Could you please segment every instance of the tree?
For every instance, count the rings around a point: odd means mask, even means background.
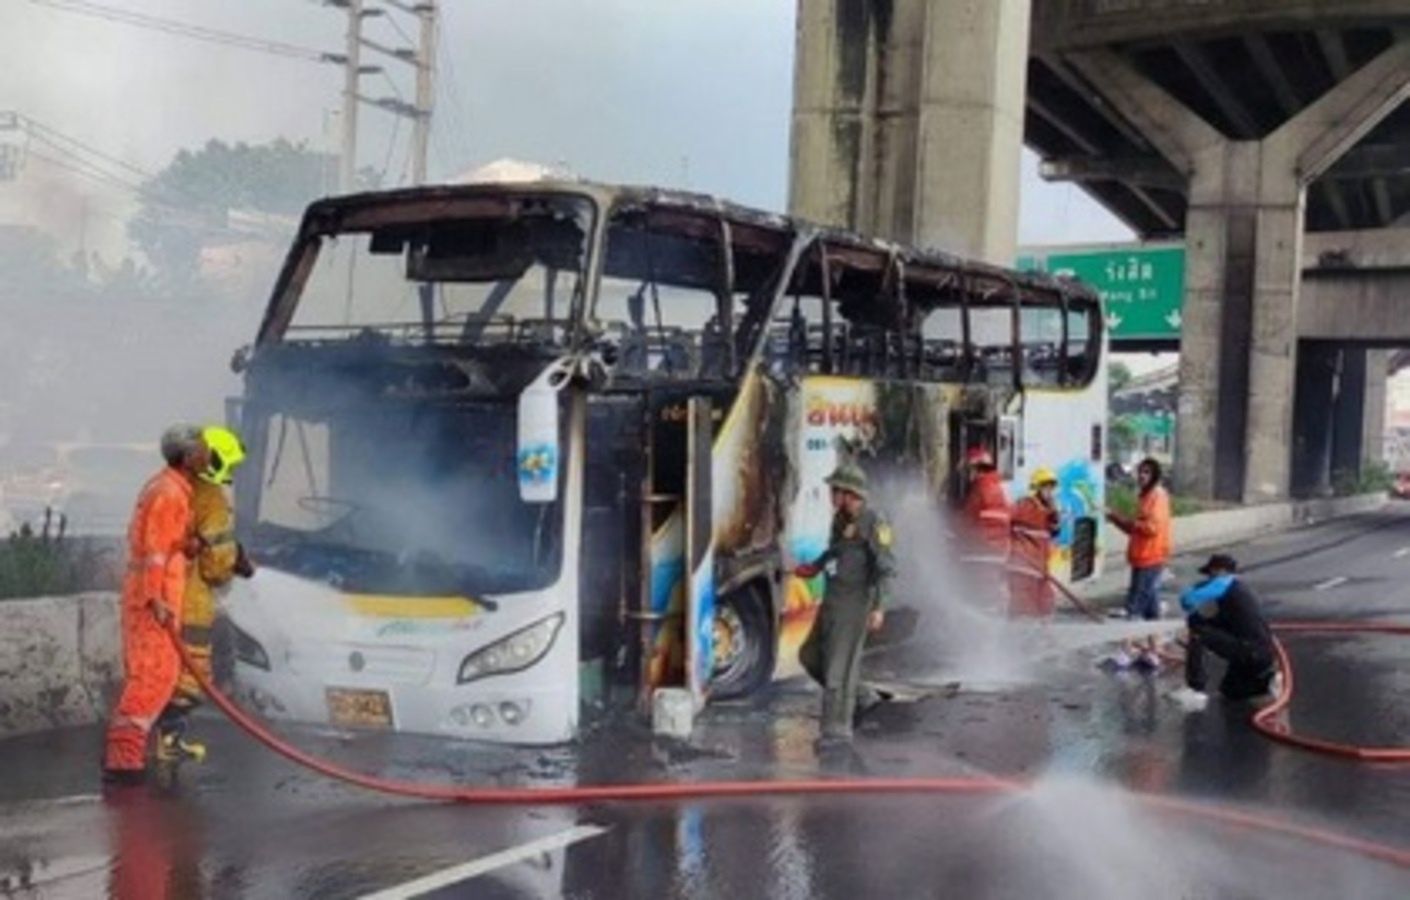
[[[337,157],[279,138],[265,145],[229,144],[213,139],[198,151],[180,150],[170,164],[144,185],[141,208],[128,227],[129,235],[169,286],[186,287],[197,278],[201,249],[207,240],[227,233],[230,210],[242,210],[295,217],[309,202],[332,191],[337,169]],[[375,171],[364,168],[359,174],[359,189],[375,188],[380,179]]]

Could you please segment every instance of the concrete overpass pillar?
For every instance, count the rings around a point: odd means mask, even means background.
[[[1368,350],[1362,347],[1347,346],[1341,349],[1336,395],[1332,409],[1332,455],[1329,468],[1333,475],[1360,474],[1365,453],[1366,423],[1366,398],[1368,383]]]
[[[1076,53],[1070,59],[1099,93],[1190,180],[1187,226],[1186,296],[1183,315],[1175,470],[1177,488],[1194,495],[1249,503],[1288,496],[1291,483],[1299,292],[1306,185],[1328,169],[1344,152],[1410,95],[1410,40],[1402,39],[1261,141],[1231,141],[1111,50]]]
[[[1387,389],[1391,352],[1386,350],[1368,349],[1366,353],[1366,377],[1362,420],[1363,432],[1361,465],[1386,464],[1385,443],[1387,404],[1388,400]]]
[[[1019,174],[1031,0],[799,0],[791,159],[790,208],[795,214],[825,223],[1012,266],[1016,250]]]
[[[1341,408],[1338,404],[1338,375],[1341,365],[1341,351],[1334,344],[1308,343],[1300,347],[1296,377],[1293,422],[1291,488],[1292,495],[1303,497],[1324,496],[1331,493],[1331,477],[1334,456],[1338,449],[1335,438]]]

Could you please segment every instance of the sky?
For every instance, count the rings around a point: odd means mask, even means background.
[[[503,156],[559,164],[587,178],[684,186],[775,210],[785,206],[795,0],[444,0],[437,110],[431,150],[432,177],[446,178]],[[0,110],[13,109],[147,171],[159,170],[179,148],[199,146],[210,138],[257,143],[283,136],[328,150],[336,149],[342,73],[337,67],[204,43],[66,12],[35,0],[0,0],[0,57],[8,61],[0,81]],[[340,51],[346,21],[340,10],[307,0],[90,0],[108,6],[320,50]],[[1037,159],[1024,151],[1020,244],[1129,240],[1130,231],[1074,186],[1045,184],[1037,174]],[[410,128],[384,111],[362,109],[359,162],[385,172],[388,184],[405,179]],[[372,96],[413,95],[410,67],[378,59],[388,74],[366,76],[363,90]],[[414,36],[416,23],[401,15],[369,20],[368,35],[391,45],[407,45],[391,23]]]

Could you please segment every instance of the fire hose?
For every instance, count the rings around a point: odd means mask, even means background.
[[[695,800],[699,799],[802,795],[992,795],[1021,793],[1032,786],[1021,780],[984,776],[831,778],[770,780],[732,780],[666,783],[620,783],[547,788],[470,786],[426,783],[384,777],[360,772],[307,752],[276,735],[217,688],[193,661],[174,625],[166,630],[182,661],[208,697],[236,726],[279,756],[319,774],[372,791],[414,799],[477,805],[571,805],[599,802]],[[1151,808],[1169,814],[1213,822],[1227,828],[1240,828],[1299,840],[1333,849],[1346,851],[1410,871],[1410,849],[1399,847],[1238,810],[1161,795],[1136,792],[1135,797]]]
[[[1367,747],[1306,736],[1293,732],[1282,718],[1292,703],[1295,687],[1295,676],[1290,657],[1282,641],[1274,637],[1273,646],[1276,663],[1283,676],[1282,689],[1272,703],[1256,711],[1251,718],[1251,725],[1261,735],[1288,746],[1341,758],[1374,763],[1410,763],[1410,747]],[[1276,623],[1271,626],[1274,632],[1286,635],[1381,634],[1410,637],[1410,625],[1380,622],[1334,622],[1301,621]],[[1047,573],[1046,578],[1082,614],[1095,621],[1101,621],[1102,617],[1058,579]],[[1162,658],[1175,662],[1183,662],[1183,658],[1161,651]],[[1027,574],[1038,576],[1037,570],[1026,570]]]

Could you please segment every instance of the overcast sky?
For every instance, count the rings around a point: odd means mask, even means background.
[[[443,0],[442,60],[432,157],[432,176],[450,176],[503,156],[561,164],[586,177],[686,186],[777,210],[785,204],[795,0]],[[180,148],[198,146],[211,138],[259,143],[281,135],[333,150],[342,77],[335,67],[217,46],[69,13],[28,0],[0,0],[0,110],[11,108],[150,171],[158,169]],[[96,3],[318,49],[340,50],[345,19],[339,11],[309,0],[91,0]],[[1036,174],[1036,159],[1025,151],[1020,242],[1025,244],[1128,240],[1130,232],[1076,188],[1045,184]],[[408,128],[384,112],[364,108],[360,163],[387,170],[389,183],[405,178]],[[412,95],[412,74],[396,62],[381,60],[404,95]],[[372,21],[368,34],[390,44],[406,43],[384,22]],[[383,76],[368,76],[363,89],[374,97],[394,92]]]

